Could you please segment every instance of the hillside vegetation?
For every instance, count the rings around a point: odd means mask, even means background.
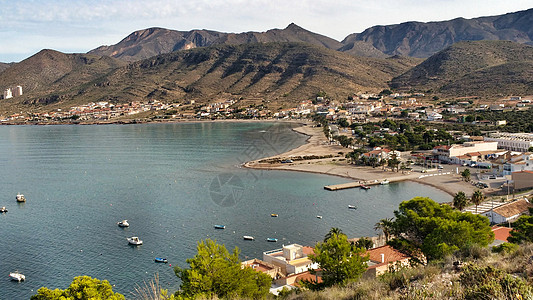
[[[533,47],[507,41],[470,41],[455,44],[429,58],[422,63],[390,81],[393,88],[406,89],[431,90],[445,94],[458,96],[477,95],[529,93],[533,91],[531,65],[533,61]]]
[[[176,52],[161,55],[118,68],[88,84],[79,87],[77,92],[65,95],[65,100],[74,103],[103,100],[122,101],[153,99],[170,102],[194,99],[203,102],[219,99],[255,97],[269,100],[276,105],[282,105],[292,102],[312,98],[321,90],[336,99],[345,99],[356,91],[378,91],[387,87],[386,82],[414,65],[414,60],[407,58],[382,59],[355,57],[319,47],[298,43],[258,43],[254,44],[216,46]]]

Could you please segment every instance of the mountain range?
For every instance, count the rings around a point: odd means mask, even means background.
[[[379,91],[386,88],[426,91],[446,96],[532,93],[532,53],[533,23],[533,9],[498,16],[425,23],[409,22],[396,25],[372,27],[359,34],[351,34],[341,42],[306,30],[292,23],[284,29],[275,29],[264,32],[226,33],[206,30],[178,31],[161,28],[151,28],[134,32],[115,45],[98,47],[85,54],[66,54],[51,50],[44,50],[16,64],[0,64],[0,88],[23,85],[25,96],[1,101],[0,110],[7,111],[29,106],[33,109],[67,106],[101,100],[120,102],[155,98],[167,101],[197,100],[206,102],[215,99],[240,98],[268,99],[277,108],[302,99],[308,99],[322,90],[333,98],[345,99],[355,92]],[[463,40],[483,40],[476,42]]]

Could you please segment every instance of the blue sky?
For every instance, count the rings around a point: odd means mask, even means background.
[[[193,29],[208,29],[225,32],[263,31],[275,28],[283,28],[292,22],[308,30],[340,40],[351,33],[360,32],[371,26],[395,24],[408,21],[438,21],[452,19],[458,17],[473,18],[481,16],[495,15],[533,8],[533,0],[512,0],[508,1],[480,0],[301,0],[178,0],[170,1],[150,0],[0,0],[0,62],[20,61],[43,49],[54,49],[65,53],[86,52],[101,45],[115,44],[134,31],[151,27],[161,27],[185,31]]]

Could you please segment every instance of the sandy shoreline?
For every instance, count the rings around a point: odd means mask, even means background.
[[[472,194],[475,189],[471,184],[463,181],[460,176],[450,171],[451,174],[436,176],[438,170],[425,174],[415,171],[408,173],[385,171],[380,167],[375,168],[363,166],[350,165],[343,155],[351,150],[337,145],[330,145],[324,135],[321,127],[314,127],[309,121],[308,125],[305,125],[292,129],[301,134],[308,136],[306,143],[301,146],[281,154],[245,163],[243,167],[268,170],[277,170],[306,172],[343,177],[353,181],[379,182],[386,179],[391,182],[408,180],[422,184],[428,185],[443,191],[453,196],[459,191],[463,191],[468,195]],[[292,159],[293,163],[282,163],[278,161]],[[434,175],[420,178],[421,175]],[[310,159],[312,155],[319,158]],[[303,157],[308,159],[298,160]],[[443,173],[449,173],[446,169]],[[333,156],[326,158],[323,156]]]

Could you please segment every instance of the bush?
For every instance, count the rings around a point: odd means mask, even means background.
[[[503,254],[513,253],[514,252],[518,250],[519,246],[515,244],[505,242],[507,243],[503,243],[497,246],[493,246],[492,248],[492,252]]]

